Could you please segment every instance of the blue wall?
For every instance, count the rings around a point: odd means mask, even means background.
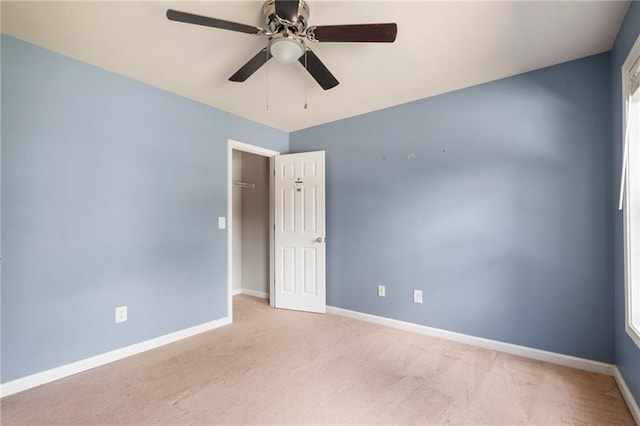
[[[217,217],[227,215],[227,138],[288,152],[288,134],[232,115],[2,35],[2,231],[3,259],[1,300],[2,314],[2,383],[17,378],[227,316],[227,231],[217,229]],[[114,307],[128,305],[129,322],[114,325]]]
[[[494,82],[291,133],[290,151],[327,150],[327,298],[330,305],[526,346],[606,362],[614,361],[612,267],[612,200],[610,64],[608,54],[602,54]],[[423,289],[424,304],[412,303],[412,289]],[[386,298],[376,297],[376,284],[387,285]]]
[[[625,303],[623,250],[623,231],[622,212],[617,210],[617,196],[619,189],[621,168],[622,136],[622,117],[621,68],[628,54],[636,40],[640,35],[640,2],[632,2],[615,42],[611,55],[613,130],[613,167],[614,185],[613,190],[616,195],[615,201],[611,208],[615,213],[614,229],[615,241],[614,249],[615,257],[615,352],[616,356],[615,362],[623,375],[628,386],[632,392],[636,401],[640,402],[640,350],[627,334],[625,330]]]

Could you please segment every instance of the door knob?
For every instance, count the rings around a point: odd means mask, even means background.
[[[315,241],[315,242],[320,243],[324,242],[323,241],[323,237],[317,237]]]

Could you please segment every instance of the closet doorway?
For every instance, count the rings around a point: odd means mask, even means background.
[[[229,282],[229,301],[228,312],[231,320],[233,310],[232,295],[245,294],[270,300],[273,278],[271,249],[273,230],[271,183],[271,158],[280,153],[240,142],[230,140],[228,144],[229,194],[228,206]]]

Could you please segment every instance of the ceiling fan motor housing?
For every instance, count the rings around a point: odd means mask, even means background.
[[[289,0],[276,2],[275,0],[267,0],[263,5],[263,13],[265,17],[265,21],[269,32],[276,33],[285,30],[294,34],[303,34],[307,27],[309,15],[309,8],[305,0]]]

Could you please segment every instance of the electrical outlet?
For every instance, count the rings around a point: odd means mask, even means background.
[[[413,299],[414,303],[420,303],[420,305],[423,301],[422,292],[421,290],[414,290],[413,293]]]
[[[218,229],[225,229],[226,227],[226,218],[224,217],[218,217]]]
[[[127,321],[127,306],[122,306],[120,307],[116,307],[115,310],[115,323],[119,323]]]
[[[377,289],[379,298],[380,297],[385,297],[386,295],[385,286],[383,285],[378,285]]]

